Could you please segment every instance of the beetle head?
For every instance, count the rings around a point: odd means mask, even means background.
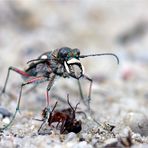
[[[79,79],[82,75],[83,77],[84,71],[84,69],[82,64],[81,63],[79,58],[80,54],[80,50],[78,49],[72,49],[67,47],[63,47],[59,49],[58,56],[59,61],[64,65],[66,72],[68,72],[70,76],[75,77],[73,78]]]

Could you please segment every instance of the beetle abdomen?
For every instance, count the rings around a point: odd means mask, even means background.
[[[29,64],[27,68],[26,67],[25,72],[31,76],[37,76],[36,66],[38,66],[33,63],[32,63],[30,64]]]

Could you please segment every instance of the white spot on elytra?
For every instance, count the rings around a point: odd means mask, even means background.
[[[42,54],[41,59],[47,59],[48,58],[47,55],[43,55]]]

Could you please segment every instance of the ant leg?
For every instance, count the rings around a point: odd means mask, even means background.
[[[46,120],[43,120],[43,122],[39,128],[38,130],[38,134],[40,134],[40,131],[45,123],[46,123]]]
[[[39,77],[35,77],[21,84],[21,87],[18,100],[17,102],[17,106],[14,114],[13,115],[13,116],[10,122],[8,123],[10,124],[8,124],[2,128],[0,128],[0,131],[7,129],[12,123],[14,120],[18,111],[19,111],[20,104],[22,92],[22,90],[25,85],[37,82],[39,83],[40,81],[40,83],[44,81],[47,81],[47,78],[40,76]]]
[[[62,123],[60,131],[60,134],[63,134],[65,130],[65,126],[66,122],[65,119]]]
[[[6,88],[8,80],[10,73],[11,70],[25,77],[32,77],[30,75],[23,71],[17,68],[10,66],[8,69],[7,76],[5,81],[4,86],[2,90],[1,94],[5,93]]]
[[[58,122],[56,126],[56,129],[58,129],[60,122]]]

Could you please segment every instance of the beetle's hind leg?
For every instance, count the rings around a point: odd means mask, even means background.
[[[38,77],[33,77],[32,79],[28,80],[25,82],[21,84],[21,86],[19,96],[17,103],[16,110],[15,108],[15,113],[14,113],[10,122],[8,122],[10,123],[6,125],[2,128],[0,128],[0,131],[7,129],[12,123],[14,120],[18,111],[20,110],[20,104],[22,92],[24,86],[29,84],[36,83],[41,83],[45,81],[48,81],[48,79],[44,77],[40,76]]]
[[[29,74],[17,68],[10,66],[8,69],[8,70],[6,78],[3,89],[2,90],[1,94],[5,93],[6,88],[8,81],[10,73],[10,71],[13,71],[25,77],[31,77]]]

